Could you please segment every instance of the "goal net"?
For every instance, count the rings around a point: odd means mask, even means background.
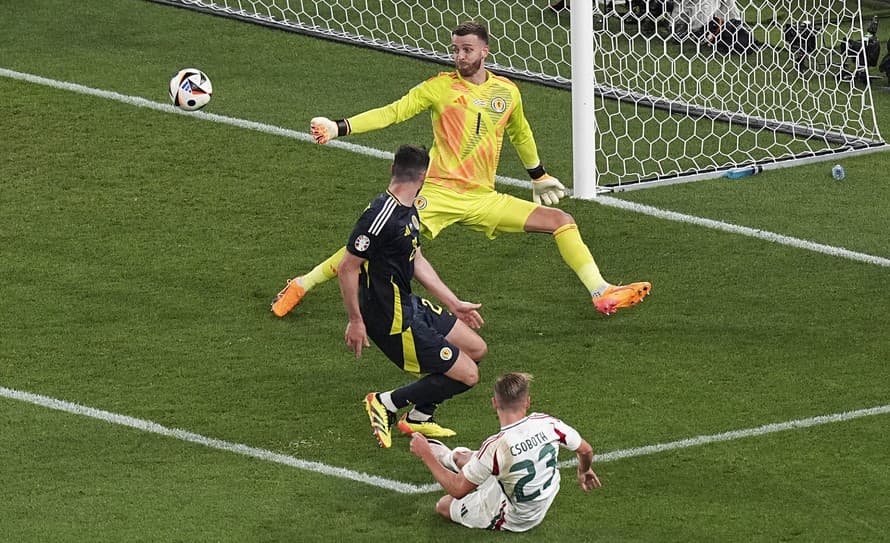
[[[594,2],[579,0],[222,0],[150,0],[200,10],[316,36],[450,64],[450,29],[469,18],[486,22],[492,38],[488,68],[514,78],[572,88],[575,144],[575,192],[589,197],[599,191],[622,190],[715,177],[748,169],[780,167],[886,149],[877,126],[868,75],[882,52],[870,21],[862,21],[859,0],[624,0]],[[579,114],[581,103],[587,104],[588,115]],[[573,82],[572,73],[586,75]]]

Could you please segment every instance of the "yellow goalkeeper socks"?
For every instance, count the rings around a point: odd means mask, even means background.
[[[592,295],[608,287],[608,284],[602,276],[588,248],[582,240],[576,223],[572,223],[562,226],[552,233],[561,256],[566,263],[576,274]]]
[[[318,285],[336,277],[338,267],[346,251],[346,247],[341,247],[338,251],[301,278],[301,283],[305,290],[309,290]]]

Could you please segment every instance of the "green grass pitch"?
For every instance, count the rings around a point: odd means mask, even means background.
[[[274,319],[267,304],[288,276],[308,269],[342,244],[363,207],[387,182],[386,160],[0,76],[0,387],[34,393],[331,466],[417,485],[433,481],[399,436],[389,451],[376,448],[359,402],[367,391],[393,388],[407,379],[374,348],[357,362],[343,346],[344,312],[335,283],[322,286],[285,319]],[[653,292],[645,304],[608,318],[599,315],[547,236],[505,236],[495,241],[455,227],[423,245],[426,254],[459,296],[483,303],[483,335],[490,347],[477,388],[443,405],[439,417],[460,432],[451,443],[473,446],[497,429],[489,408],[490,387],[498,373],[516,370],[534,373],[533,408],[560,416],[580,430],[600,453],[890,404],[889,268],[580,201],[565,201],[608,280],[652,280]],[[439,493],[407,494],[269,462],[0,397],[0,541],[420,541],[513,539],[527,541],[879,541],[890,533],[889,417],[883,415],[595,464],[605,487],[587,496],[578,489],[571,469],[563,469],[563,488],[543,525],[526,535],[502,536],[461,529],[434,514]],[[216,95],[205,111],[303,131],[313,115],[344,116],[390,101],[443,67],[137,0],[36,0],[4,6],[0,20],[0,68],[165,103],[168,79],[179,67],[198,66],[212,78]],[[739,180],[718,180],[624,193],[621,199],[890,258],[890,152],[842,160],[848,179],[832,181],[830,162],[771,172]],[[525,107],[549,171],[571,180],[569,93],[522,83]],[[430,125],[424,117],[348,141],[389,152],[405,142],[430,144]],[[890,134],[890,93],[874,90],[883,136]],[[500,174],[523,179],[523,167],[507,144]],[[527,190],[506,186],[500,189],[527,199]]]

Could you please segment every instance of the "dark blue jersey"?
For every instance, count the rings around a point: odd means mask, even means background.
[[[409,327],[414,315],[414,307],[411,294],[411,283],[414,273],[414,257],[420,242],[418,213],[415,207],[401,205],[398,199],[388,191],[376,197],[358,220],[346,246],[349,253],[368,260],[361,268],[359,279],[359,303],[366,327],[378,333],[399,334]]]

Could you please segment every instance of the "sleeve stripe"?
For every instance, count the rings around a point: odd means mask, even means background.
[[[476,457],[481,458],[485,450],[490,445],[502,436],[504,432],[499,432],[498,434],[491,436],[482,444],[477,452]]]
[[[392,214],[396,206],[396,203],[394,199],[390,198],[384,204],[381,210],[373,221],[369,230],[369,233],[373,235],[379,235],[386,222]]]

